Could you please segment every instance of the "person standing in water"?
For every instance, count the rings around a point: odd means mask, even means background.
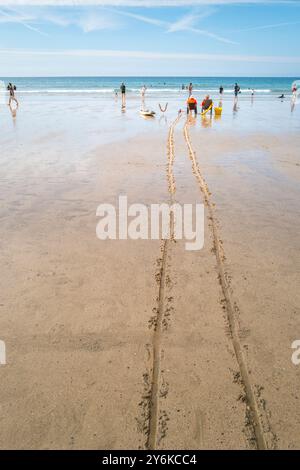
[[[18,101],[15,96],[16,86],[11,83],[9,83],[7,87],[7,89],[9,92],[9,101],[8,105],[11,107],[12,102],[14,101],[18,108],[19,104]]]
[[[235,82],[234,90],[234,94],[237,99],[239,92],[240,94],[240,88],[238,84],[236,83]]]
[[[220,97],[222,99],[224,91],[224,89],[222,85],[221,85],[219,89]]]
[[[144,84],[140,91],[141,99],[141,109],[144,110],[145,104],[145,97],[146,89],[147,89],[145,85]]]
[[[234,95],[237,99],[239,93],[241,90],[238,84],[236,83],[234,86]]]
[[[126,106],[126,87],[123,81],[120,87],[122,98],[122,108],[125,108]]]
[[[292,87],[292,91],[293,99],[295,99],[296,101],[297,95],[297,86],[295,82]]]
[[[297,85],[295,82],[292,87],[292,93],[291,106],[291,110],[293,113],[297,100]]]
[[[189,94],[189,98],[192,94],[193,90],[193,85],[194,84],[190,83],[188,88]]]

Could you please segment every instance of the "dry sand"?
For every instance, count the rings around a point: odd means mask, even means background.
[[[142,448],[191,449],[300,448],[300,402],[299,387],[300,369],[291,362],[291,342],[300,338],[299,291],[300,164],[298,154],[300,139],[296,133],[285,133],[279,137],[269,132],[236,133],[205,125],[186,126],[185,117],[175,123],[171,113],[168,122],[155,123],[139,119],[136,135],[124,132],[136,122],[124,117],[117,122],[118,140],[94,132],[86,135],[86,128],[69,135],[65,129],[39,129],[27,138],[19,124],[2,140],[1,173],[1,276],[0,337],[7,345],[7,365],[0,367],[0,448],[43,449],[115,449]],[[156,203],[169,202],[206,202],[205,247],[199,252],[186,252],[183,241],[101,241],[96,238],[96,208],[101,202],[117,203],[118,194],[127,194],[129,202]]]

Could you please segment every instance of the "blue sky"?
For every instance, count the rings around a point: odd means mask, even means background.
[[[0,46],[1,76],[104,75],[203,76],[300,76],[299,32],[300,28],[300,1],[295,0],[86,0],[0,0]]]

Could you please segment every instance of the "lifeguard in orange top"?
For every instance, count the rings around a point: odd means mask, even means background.
[[[197,101],[193,95],[192,95],[188,98],[187,103],[187,114],[188,114],[193,111],[194,111],[196,117],[197,115]]]

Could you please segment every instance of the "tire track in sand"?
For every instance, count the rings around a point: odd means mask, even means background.
[[[263,450],[268,448],[265,437],[260,417],[260,412],[252,386],[242,348],[239,338],[239,329],[235,314],[237,307],[236,303],[233,301],[224,265],[224,254],[221,242],[218,233],[218,225],[213,204],[210,199],[211,194],[199,167],[195,152],[192,147],[189,132],[189,123],[187,120],[184,127],[184,137],[188,148],[189,154],[192,164],[192,169],[204,198],[205,205],[207,206],[211,230],[213,241],[214,251],[216,258],[218,274],[220,283],[224,297],[228,324],[231,338],[235,354],[240,370],[240,375],[244,389],[247,408],[247,414],[246,418],[253,428],[256,447]]]
[[[153,336],[153,351],[152,376],[150,393],[149,416],[149,424],[147,445],[147,449],[151,450],[156,449],[158,437],[158,430],[160,425],[159,420],[159,405],[161,374],[161,360],[162,348],[161,348],[163,329],[163,322],[166,311],[165,292],[167,276],[166,273],[168,252],[170,243],[174,237],[174,221],[173,212],[171,212],[170,221],[170,239],[163,240],[162,249],[162,255],[159,272],[157,278],[159,283],[158,304],[156,311],[155,326]],[[171,125],[169,129],[167,148],[168,148],[167,177],[170,200],[171,205],[174,200],[174,195],[176,190],[174,173],[173,172],[173,166],[175,157],[174,146],[174,130],[182,115],[179,115],[175,121]]]

